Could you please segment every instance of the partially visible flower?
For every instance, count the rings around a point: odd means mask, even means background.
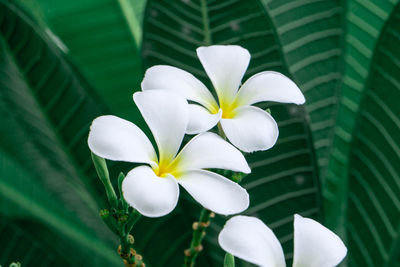
[[[218,97],[218,103],[208,89],[197,79],[191,74],[185,71],[171,66],[161,65],[153,66],[147,70],[142,85],[142,90],[163,89],[171,90],[179,93],[187,99],[199,104],[190,104],[190,122],[186,133],[193,134],[209,130],[219,122],[226,136],[230,142],[243,151],[250,152],[270,149],[275,143],[278,136],[278,128],[276,122],[269,113],[252,105],[258,102],[267,101],[301,104],[305,103],[305,98],[295,83],[281,73],[270,71],[261,72],[252,76],[240,87],[242,79],[250,61],[250,55],[247,50],[239,46],[230,45],[226,46],[218,45],[206,47],[198,47],[197,55],[213,85]]]
[[[102,116],[95,119],[92,124],[88,140],[89,147],[94,154],[110,160],[148,164],[133,168],[127,175],[122,184],[123,195],[127,202],[145,216],[156,217],[166,215],[174,209],[177,203],[179,194],[179,184],[186,189],[193,198],[206,208],[218,213],[227,215],[238,213],[246,209],[249,204],[249,196],[245,189],[225,177],[203,169],[208,168],[217,168],[250,173],[250,169],[241,152],[217,135],[212,133],[202,133],[193,138],[178,152],[182,142],[188,122],[188,105],[185,99],[173,93],[165,91],[136,92],[133,98],[150,129],[155,139],[158,149],[158,156],[150,141],[138,127],[130,122],[114,116]]]
[[[231,254],[254,264],[265,267],[286,267],[285,260],[282,248],[278,240],[270,228],[268,228],[259,218],[244,216],[236,216],[228,220],[220,234],[218,239],[220,245],[223,249]],[[319,223],[313,220],[296,214],[294,217],[294,248],[293,267],[333,267],[339,264],[347,254],[347,249],[340,238],[331,231]]]

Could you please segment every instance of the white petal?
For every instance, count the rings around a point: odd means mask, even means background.
[[[258,218],[246,216],[235,216],[227,221],[224,227],[220,233],[218,239],[220,246],[227,252],[235,256],[247,261],[261,266],[270,267],[285,267],[285,261],[282,248],[278,240],[270,228],[269,228],[260,220]]]
[[[302,104],[306,101],[302,93],[295,83],[290,79],[284,75],[280,73],[271,71],[267,71],[256,74],[248,79],[242,86],[239,91],[236,97],[236,102],[239,106],[246,105],[250,105],[258,102],[265,101],[271,101],[285,103],[289,103]]]
[[[168,162],[174,158],[180,146],[188,124],[188,103],[184,98],[174,93],[160,90],[150,90],[143,92],[138,92],[134,94],[134,100],[142,115],[152,132],[158,146],[160,157],[160,164],[164,164],[161,162]]]
[[[333,267],[339,264],[347,254],[347,249],[341,239],[334,233],[319,223],[311,219],[302,217],[296,214],[294,217],[294,252],[293,267],[300,267],[304,266],[311,267]]]
[[[166,65],[156,65],[147,70],[141,85],[143,91],[157,89],[164,89],[173,91],[183,96],[185,98],[200,103],[211,111],[216,108],[216,112],[218,110],[218,106],[213,96],[203,83],[188,72],[178,68]]]
[[[231,143],[244,152],[251,152],[270,149],[275,144],[279,134],[278,127],[275,121],[269,113],[264,111],[257,107],[250,106],[246,106],[235,109],[236,116],[231,119],[221,119],[221,124],[225,134]]]
[[[114,116],[109,115],[107,116],[102,116],[95,119],[91,125],[88,140],[88,144],[91,151],[98,156],[111,160],[154,164],[157,159],[156,154],[152,145],[148,138],[146,136],[137,126],[130,122]]]
[[[199,105],[195,104],[189,104],[189,123],[187,128],[186,131],[187,134],[195,134],[208,131],[212,128],[218,123],[222,116],[222,112],[221,108],[217,114],[212,114],[206,109]]]
[[[250,55],[247,49],[234,45],[213,45],[215,46],[203,47],[199,47],[197,50],[197,54],[217,93],[220,103],[222,101],[228,103],[232,102],[240,85],[241,81],[250,61]]]
[[[178,183],[186,189],[191,196],[205,208],[219,214],[227,215],[239,213],[248,208],[249,204],[249,196],[246,190],[244,189],[238,184],[222,176],[209,171],[201,170],[190,171],[183,174],[178,177],[177,178]]]
[[[179,162],[179,168],[183,170],[193,170],[207,168],[213,168],[226,169],[239,172],[250,173],[250,169],[245,158],[240,151],[216,134],[208,132],[197,135],[191,139],[185,146],[178,155],[176,160]]]
[[[142,214],[148,217],[158,217],[163,216],[171,212],[175,207],[177,203],[179,195],[179,187],[176,181],[176,179],[171,176],[161,178],[157,176],[151,168],[147,166],[139,166],[129,172],[123,181],[122,186],[123,195],[128,204],[137,210]]]

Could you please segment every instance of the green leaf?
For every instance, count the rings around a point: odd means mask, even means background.
[[[90,123],[97,116],[102,114],[106,109],[101,105],[91,89],[80,76],[75,74],[59,50],[39,28],[26,16],[13,5],[1,3],[2,7],[0,15],[1,27],[0,43],[3,78],[1,82],[5,90],[1,90],[1,107],[5,120],[1,127],[1,147],[40,176],[45,173],[50,177],[64,179],[86,202],[93,211],[97,212],[96,204],[85,190],[93,191],[93,185],[97,185],[99,192],[103,192],[99,181],[94,171],[86,141]]]
[[[271,17],[274,30],[279,41],[279,47],[287,67],[294,80],[304,93],[306,100],[306,109],[310,117],[310,126],[312,131],[314,147],[317,155],[321,178],[323,177],[328,160],[332,134],[340,96],[341,68],[341,40],[343,33],[342,21],[343,11],[343,1],[317,1],[301,0],[293,1],[271,0],[260,0]]]
[[[352,137],[348,169],[349,169],[347,196],[346,228],[349,252],[349,261],[350,266],[398,266],[400,255],[400,139],[399,131],[400,127],[400,107],[399,103],[400,95],[400,4],[397,4],[382,30],[371,60],[371,67],[362,95]]]
[[[194,74],[206,83],[210,84],[195,53],[197,46],[215,44],[238,44],[249,49],[252,55],[252,59],[244,80],[255,73],[269,69],[287,73],[273,28],[263,6],[256,0],[242,2],[234,1],[223,3],[216,1],[191,1],[169,2],[153,0],[149,1],[146,11],[144,26],[143,53],[145,67],[157,64],[167,64],[182,68]],[[320,218],[319,192],[316,161],[312,138],[308,125],[307,114],[302,106],[271,103],[262,105],[263,109],[270,108],[279,125],[280,135],[277,145],[268,151],[249,154],[247,158],[252,169],[252,173],[243,179],[242,184],[249,192],[251,205],[245,214],[259,217],[274,230],[283,245],[288,262],[292,259],[293,213],[300,213],[309,217]],[[188,239],[191,234],[191,224],[198,216],[198,210],[193,208],[197,205],[189,196],[182,194],[180,206],[174,215],[154,224],[154,229],[144,231],[144,225],[138,225],[134,233],[139,247],[150,264],[162,267],[167,262],[172,265],[180,265],[182,260],[171,255],[180,255],[185,247],[189,245]],[[199,257],[198,266],[222,266],[224,254],[218,245],[217,236],[227,217],[217,216],[208,230],[206,237],[205,250]],[[161,238],[159,229],[168,229],[168,234],[163,234],[162,237],[172,236],[167,248],[161,244],[155,245],[157,239]],[[150,242],[153,251],[146,250]],[[238,260],[238,266],[243,266],[243,262]],[[155,257],[162,252],[163,257]]]
[[[53,33],[65,44],[69,56],[82,72],[95,87],[97,92],[114,114],[132,120],[141,119],[139,113],[133,104],[132,95],[134,91],[140,90],[140,84],[143,75],[139,50],[141,46],[143,11],[147,0],[85,0],[75,1],[63,0],[59,1],[47,0],[36,0],[44,19]]]
[[[0,218],[0,230],[2,234],[2,240],[6,240],[7,242],[0,242],[0,248],[2,252],[0,255],[0,263],[4,266],[9,266],[11,262],[21,262],[23,266],[71,266],[75,263],[74,260],[70,261],[70,257],[56,250],[53,245],[43,238],[45,236],[51,236],[55,233],[44,228],[39,224],[32,221],[26,221],[10,220],[6,218]]]
[[[78,265],[84,262],[98,266],[106,266],[121,263],[114,251],[102,238],[86,225],[72,212],[62,208],[64,204],[51,194],[53,193],[46,188],[37,183],[37,178],[27,171],[22,166],[18,165],[1,152],[0,155],[0,174],[2,178],[0,181],[0,213],[9,217],[19,217],[30,218],[34,221],[39,221],[54,233],[49,236],[55,237],[52,247],[56,252],[62,256],[63,261],[71,262],[71,265]],[[1,254],[5,257],[9,257],[14,254],[13,244],[18,243],[19,239],[15,237],[15,239],[2,238],[0,245],[3,249]],[[18,252],[19,260],[24,263],[24,261],[29,261],[29,254]],[[32,232],[39,231],[35,227]],[[45,234],[39,238],[47,238]],[[26,243],[16,245],[27,246]],[[30,222],[24,226],[30,227]],[[87,258],[87,253],[93,256]],[[37,266],[43,266],[39,264],[31,264]],[[64,254],[67,250],[70,254]],[[19,242],[27,241],[23,239]]]
[[[325,200],[326,220],[329,227],[339,233],[344,234],[347,200],[347,193],[350,153],[352,140],[357,118],[359,113],[360,103],[365,90],[365,85],[370,74],[371,64],[375,46],[380,35],[381,30],[398,0],[376,0],[360,1],[352,0],[346,2],[345,33],[343,47],[343,74],[341,88],[341,96],[334,133],[331,141],[332,143],[329,164],[325,177],[323,192]]]
[[[231,254],[227,253],[225,254],[224,263],[224,267],[235,267],[235,259],[233,255]]]
[[[0,184],[0,213],[8,217],[23,217],[39,221],[54,231],[59,240],[55,248],[61,253],[66,249],[74,253],[72,259],[77,263],[85,262],[89,264],[109,266],[120,263],[113,248],[112,236],[97,215],[98,207],[96,201],[101,202],[101,197],[92,197],[96,194],[92,182],[98,186],[99,181],[95,176],[86,142],[89,124],[94,117],[101,114],[104,109],[98,102],[91,89],[80,76],[76,75],[57,47],[49,39],[27,16],[9,1],[0,1],[0,86],[0,111],[2,119],[0,126]],[[86,173],[91,173],[95,180],[90,181]],[[85,252],[93,253],[93,257],[84,256]]]

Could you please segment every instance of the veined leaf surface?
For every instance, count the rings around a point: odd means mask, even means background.
[[[375,48],[367,83],[366,83],[361,98],[350,150],[346,226],[349,250],[349,265],[354,266],[399,266],[400,246],[400,121],[399,115],[400,111],[399,101],[400,97],[400,4],[397,4],[385,25]]]
[[[140,116],[132,101],[132,95],[134,91],[140,90],[140,84],[143,74],[140,53],[142,34],[142,21],[146,0],[91,0],[69,1],[35,0],[42,18],[51,30],[56,38],[60,40],[66,47],[68,55],[87,78],[94,86],[101,99],[114,114],[132,120],[141,120]]]
[[[359,106],[368,77],[370,73],[372,58],[374,54],[376,44],[383,26],[398,0],[368,0],[364,1],[352,0],[346,1],[345,24],[346,30],[343,47],[343,75],[341,87],[341,97],[337,115],[335,119],[336,123],[330,151],[329,164],[325,177],[323,191],[325,201],[326,219],[329,227],[344,235],[344,230],[347,199],[348,170],[350,148],[353,137],[352,136],[359,110]]]

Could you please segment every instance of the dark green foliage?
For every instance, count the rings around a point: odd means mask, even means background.
[[[240,182],[251,194],[251,206],[244,214],[257,216],[272,228],[282,243],[289,266],[292,258],[293,212],[315,218],[340,234],[349,248],[347,264],[351,266],[398,266],[400,256],[400,108],[398,104],[400,83],[400,6],[397,0],[226,0],[117,0],[54,1],[50,0],[12,1],[0,0],[0,231],[0,265],[7,266],[13,261],[20,261],[23,266],[117,266],[122,264],[117,254],[115,237],[99,219],[98,210],[107,208],[105,191],[92,165],[86,141],[90,123],[98,115],[109,113],[130,119],[149,132],[132,100],[132,93],[139,90],[145,69],[156,64],[169,64],[192,72],[212,90],[211,85],[196,55],[195,49],[200,46],[215,44],[238,44],[248,49],[253,56],[244,80],[262,70],[276,70],[292,78],[304,93],[307,101],[304,106],[263,103],[260,107],[269,109],[279,125],[280,135],[275,147],[267,151],[246,155],[253,172]],[[200,207],[186,192],[181,192],[179,206],[169,215],[158,219],[142,218],[134,228],[135,246],[148,266],[179,266],[183,260],[183,250],[189,247],[192,223],[198,218]],[[217,236],[227,218],[218,215],[207,230],[203,252],[198,256],[197,266],[223,266],[225,253],[218,247]],[[132,164],[107,162],[110,167],[110,179],[118,193],[118,174],[132,168]],[[237,258],[235,266],[253,266]],[[28,252],[16,255],[15,250]],[[24,7],[24,12],[14,2]]]
[[[382,31],[381,36],[375,48],[375,52],[367,82],[360,103],[360,110],[357,116],[349,162],[349,170],[347,220],[348,244],[354,256],[349,259],[352,266],[356,260],[358,265],[367,266],[395,266],[399,264],[400,244],[400,119],[400,107],[399,103],[400,95],[400,85],[399,81],[400,73],[400,33],[399,29],[400,21],[400,6],[397,6],[386,23]]]
[[[28,17],[12,4],[0,1],[0,100],[1,122],[0,161],[1,183],[0,192],[1,214],[11,217],[21,217],[39,221],[54,231],[63,242],[53,248],[60,253],[66,248],[76,255],[72,257],[64,256],[74,262],[83,262],[107,266],[116,259],[110,249],[109,241],[113,238],[97,216],[97,201],[101,202],[100,194],[95,191],[93,184],[97,184],[98,180],[90,180],[94,169],[87,161],[90,154],[86,144],[88,128],[92,119],[101,113],[102,106],[93,98],[91,88],[75,73],[61,53],[41,30],[36,27]],[[3,253],[8,244],[1,242],[0,246]],[[94,255],[93,257],[83,257],[85,251]],[[30,221],[25,221],[27,227]],[[48,234],[43,233],[43,239]]]

